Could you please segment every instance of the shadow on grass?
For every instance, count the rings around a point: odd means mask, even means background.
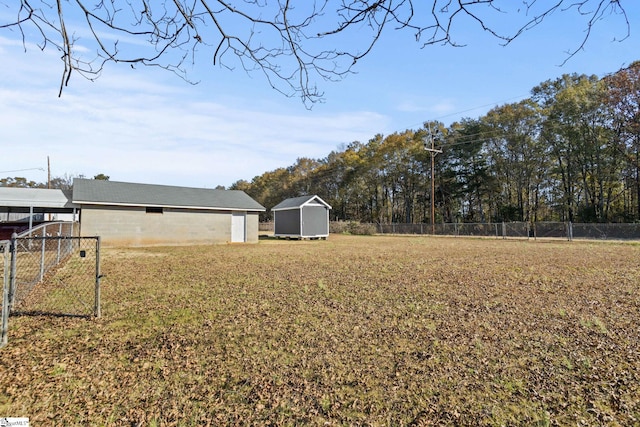
[[[262,234],[260,235],[259,236],[259,240],[279,240],[279,238],[274,236],[270,234]]]
[[[39,311],[36,310],[32,311],[15,311],[10,313],[11,317],[43,317],[66,318],[82,318],[89,319],[93,317],[93,315],[85,314],[59,313],[53,312]]]

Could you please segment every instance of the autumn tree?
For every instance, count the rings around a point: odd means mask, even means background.
[[[48,187],[54,189],[71,190],[73,186],[73,182],[74,176],[67,174],[63,176],[59,177],[53,177],[50,181]],[[83,176],[77,176],[80,178]]]
[[[488,153],[486,147],[485,129],[483,123],[478,119],[467,118],[455,123],[450,126],[447,140],[445,144],[446,150],[450,153],[449,162],[450,173],[455,177],[455,186],[451,197],[460,198],[461,214],[465,221],[478,222],[484,222],[491,219],[492,196],[495,191],[495,180],[490,171]]]
[[[250,181],[240,181],[231,188],[242,189],[269,208],[285,198],[306,194],[317,194],[332,205],[331,219],[381,223],[406,223],[429,222],[431,216],[428,207],[433,196],[436,222],[565,221],[581,222],[634,220],[638,213],[640,138],[639,134],[640,66],[635,65],[604,78],[574,74],[547,81],[533,88],[531,98],[494,108],[480,118],[466,118],[447,127],[437,122],[426,122],[422,129],[374,135],[367,143],[355,141],[321,159],[300,158],[291,166],[264,173]],[[442,151],[435,157],[434,174],[430,171],[430,155],[424,143],[426,135],[437,129],[441,136],[436,147]],[[429,188],[433,176],[434,192]]]
[[[611,203],[619,194],[619,173],[621,165],[621,157],[614,147],[612,130],[607,124],[608,118],[605,106],[605,87],[602,80],[595,76],[572,74],[542,83],[533,90],[534,99],[540,104],[544,116],[541,136],[549,146],[555,163],[555,169],[563,206],[563,219],[571,221],[606,221],[610,218]]]
[[[330,218],[334,220],[337,219],[344,219],[345,215],[341,212],[340,207],[342,184],[345,170],[342,153],[344,152],[335,150],[330,153],[325,158],[320,160],[318,166],[313,172],[313,193],[317,194],[333,207],[330,213]]]
[[[0,187],[9,187],[30,188],[45,188],[42,184],[37,183],[24,177],[8,177],[0,179]]]
[[[605,78],[607,94],[606,102],[609,108],[610,116],[610,125],[614,133],[616,148],[624,155],[627,165],[624,175],[625,185],[627,191],[624,200],[625,217],[629,220],[640,220],[640,61],[636,61],[629,66]]]
[[[317,87],[317,81],[338,80],[355,70],[358,61],[367,56],[384,35],[395,30],[412,32],[419,47],[435,44],[462,45],[457,39],[455,29],[462,25],[471,26],[494,37],[499,43],[507,44],[544,21],[552,13],[583,21],[584,37],[567,56],[572,56],[586,44],[594,27],[601,20],[618,18],[622,22],[619,40],[628,36],[630,28],[622,0],[557,0],[553,2],[481,0],[456,1],[444,0],[421,1],[411,0],[331,0],[299,1],[249,0],[234,2],[226,0],[138,0],[72,1],[17,0],[3,3],[4,10],[0,19],[0,29],[10,30],[21,38],[25,46],[37,45],[41,49],[52,49],[61,52],[62,65],[61,92],[74,73],[93,80],[99,76],[108,62],[161,67],[189,80],[189,67],[199,61],[211,61],[214,65],[260,73],[273,88],[289,96],[298,95],[307,103],[322,99],[322,93]]]
[[[67,190],[71,189],[74,177],[66,173],[64,176],[52,177],[48,183],[41,183],[22,177],[9,177],[0,179],[0,187],[10,187],[33,188],[46,188]]]
[[[382,169],[384,192],[391,207],[391,222],[415,223],[416,205],[419,194],[424,194],[426,189],[425,183],[426,157],[421,133],[409,130],[399,133],[395,133],[386,137],[379,148],[382,162]],[[425,212],[423,211],[420,220],[424,219]]]
[[[313,194],[317,192],[316,189],[315,175],[320,165],[320,161],[306,157],[301,157],[296,160],[295,164],[287,168],[290,176],[291,188],[291,197]]]
[[[338,199],[335,205],[338,209],[339,219],[354,219],[375,222],[381,213],[381,185],[378,172],[380,161],[377,149],[382,139],[382,135],[376,135],[366,144],[356,141],[350,143],[340,155],[339,159],[340,177]]]
[[[264,173],[261,175],[254,177],[250,183],[243,180],[238,181],[229,187],[230,190],[240,190],[244,191],[262,205],[269,209],[287,198],[298,196],[293,185],[290,171],[286,168],[277,168],[276,170]],[[264,212],[260,214],[260,220],[271,220],[270,212]]]
[[[548,148],[539,137],[541,119],[536,104],[528,99],[517,103],[502,105],[491,110],[481,120],[486,124],[486,131],[481,137],[487,140],[491,169],[500,190],[495,201],[497,214],[496,219],[503,221],[524,221],[537,220],[541,197],[546,180],[546,173],[549,168],[548,155]]]

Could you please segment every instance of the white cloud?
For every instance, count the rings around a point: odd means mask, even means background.
[[[285,102],[280,103],[280,95],[274,94],[274,100],[263,100],[248,108],[242,97],[226,94],[217,101],[207,100],[200,91],[176,78],[172,80],[161,74],[146,71],[124,73],[115,66],[93,83],[76,75],[61,97],[57,96],[60,61],[53,55],[29,52],[25,55],[18,54],[10,41],[0,38],[0,48],[7,53],[9,70],[0,70],[0,125],[3,135],[3,158],[0,162],[0,171],[39,167],[50,157],[53,176],[106,173],[112,180],[195,186],[229,185],[240,179],[248,180],[266,171],[291,165],[298,157],[322,158],[343,143],[366,140],[375,134],[388,119],[380,114],[364,111],[319,114],[300,108],[292,113]],[[41,171],[33,171],[34,179],[43,181]]]

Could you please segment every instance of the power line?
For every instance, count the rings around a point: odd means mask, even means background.
[[[434,121],[439,121],[442,119],[466,113],[472,111],[492,106],[496,106],[513,100],[520,99],[530,96],[530,93],[526,94],[515,96],[505,99],[498,101],[493,102],[479,106],[456,112],[449,113],[438,117],[433,118]],[[423,125],[423,123],[415,123],[407,127],[407,129],[417,125]]]
[[[38,168],[30,168],[14,170],[0,171],[0,173],[10,173],[28,171],[37,170],[44,171],[45,169],[40,167]]]
[[[480,106],[461,111],[452,113],[442,116],[436,118],[435,120],[439,120],[443,118],[445,118],[456,115],[461,114],[479,109],[497,105],[500,104],[513,100],[522,98],[526,96],[529,96],[529,94],[524,94],[526,95],[513,96],[515,97],[508,98],[501,101],[494,102]]]

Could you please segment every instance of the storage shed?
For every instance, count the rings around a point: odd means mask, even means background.
[[[277,237],[300,238],[327,238],[329,234],[329,211],[332,207],[316,195],[312,195],[286,199],[271,209],[274,216],[274,235]]]
[[[242,191],[209,189],[85,179],[74,179],[72,199],[74,205],[80,207],[80,234],[84,236],[98,235],[102,237],[102,242],[108,245],[190,244],[238,242],[258,242],[258,222],[259,212],[266,211],[264,207]]]

